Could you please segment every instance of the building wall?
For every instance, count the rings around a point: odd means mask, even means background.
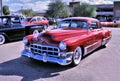
[[[120,1],[115,1],[114,4],[114,10],[113,8],[114,14],[114,19],[116,17],[120,17]]]

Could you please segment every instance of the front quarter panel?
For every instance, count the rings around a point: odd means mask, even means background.
[[[87,34],[80,36],[73,37],[63,40],[67,43],[69,51],[74,51],[76,47],[81,46],[84,48],[89,45],[93,44],[94,43],[92,33],[87,33]]]
[[[103,30],[103,38],[106,38],[112,35],[111,32],[113,31],[109,30]]]

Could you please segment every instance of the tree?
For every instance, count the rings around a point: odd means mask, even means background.
[[[3,6],[3,14],[5,15],[9,15],[10,13],[9,7],[7,6]]]
[[[66,6],[68,5],[64,5],[66,4],[64,3],[60,0],[56,0],[52,2],[48,5],[48,9],[45,15],[45,16],[57,18],[55,17],[67,17],[71,15],[70,9]]]
[[[33,10],[31,9],[23,9],[22,12],[23,15],[28,16],[34,16]]]
[[[81,5],[77,5],[74,9],[74,16],[78,16],[91,17],[96,17],[96,8],[88,4],[83,4]]]

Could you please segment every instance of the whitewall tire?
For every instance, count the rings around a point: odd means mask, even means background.
[[[74,51],[74,53],[72,59],[72,66],[75,66],[79,64],[82,58],[82,51],[81,47],[77,47]]]
[[[4,35],[0,35],[0,44],[4,44],[5,42],[5,36]]]

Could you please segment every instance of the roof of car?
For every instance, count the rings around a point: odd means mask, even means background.
[[[45,18],[42,16],[35,16],[32,18]]]
[[[70,17],[68,18],[64,18],[67,19],[80,19],[89,21],[94,20],[95,21],[99,21],[99,20],[94,18],[88,17]],[[63,18],[63,20],[64,20],[64,19]]]
[[[22,16],[12,15],[8,15],[6,16],[0,16],[0,18],[9,17],[20,17]]]

